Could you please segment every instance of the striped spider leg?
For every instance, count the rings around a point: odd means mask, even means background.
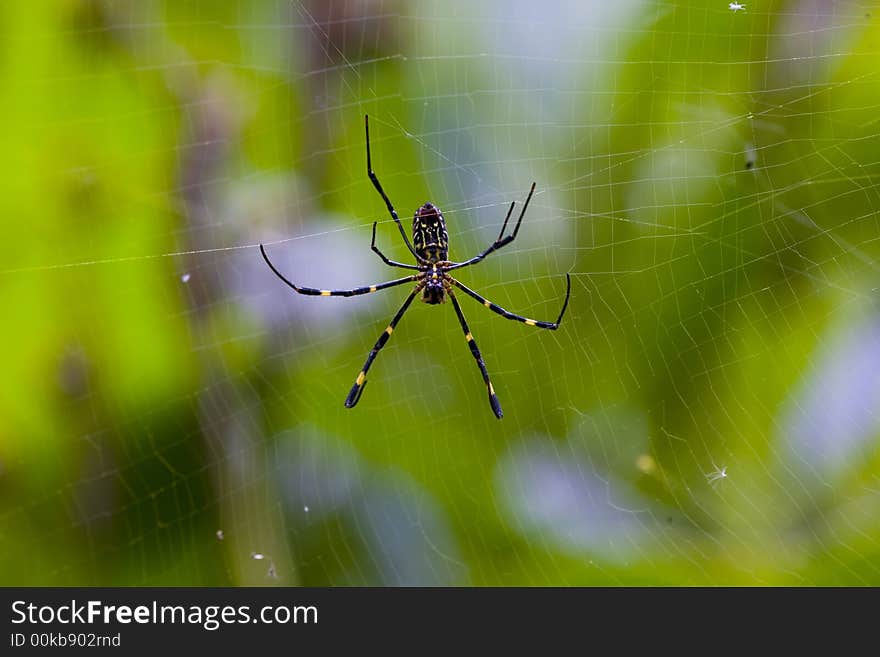
[[[494,312],[508,319],[519,321],[529,326],[545,329],[556,330],[560,325],[568,304],[570,295],[570,275],[566,273],[567,287],[565,299],[559,315],[555,322],[548,322],[530,319],[510,312],[495,304],[449,275],[445,276],[446,280]],[[499,419],[503,418],[503,413],[478,346],[471,332],[455,295],[452,290],[448,288],[447,292],[452,302],[471,352],[475,359],[487,386],[490,405],[495,416]]]
[[[391,201],[385,192],[372,168],[371,157],[369,129],[369,117],[365,114],[366,151],[367,155],[367,166],[368,176],[373,185],[385,203],[387,209],[393,220],[396,224],[403,239],[411,254],[416,258],[417,262],[421,265],[427,264],[427,260],[415,250],[404,229],[397,213]],[[389,265],[408,268],[412,268],[412,266],[394,262],[387,259],[375,246],[375,222],[374,225],[374,238],[372,246],[372,250],[375,252]]]
[[[556,330],[559,326],[568,304],[571,290],[570,275],[566,273],[567,289],[564,303],[556,322],[549,322],[530,319],[510,312],[490,301],[451,276],[447,276],[448,280],[454,285],[459,288],[468,295],[494,312],[508,319],[522,322],[526,325],[544,329]]]
[[[458,301],[452,290],[447,290],[465,336],[467,343],[481,373],[484,381],[487,387],[490,405],[495,416],[499,419],[503,418],[503,412],[502,410],[480,351],[467,323]]]
[[[515,206],[515,201],[511,203],[504,221],[498,238],[487,248],[476,256],[460,263],[453,263],[444,270],[450,271],[472,265],[481,261],[487,256],[493,252],[498,250],[514,241],[517,235],[537,184],[533,182],[526,200],[521,211],[516,224],[514,230],[510,235],[503,237],[505,231]]]
[[[311,296],[340,296],[347,297],[368,294],[416,280],[422,276],[422,274],[416,274],[387,282],[379,284],[344,290],[327,290],[298,286],[285,277],[274,265],[267,256],[264,246],[260,243],[260,250],[265,261],[270,268],[275,274],[280,279],[299,294]]]
[[[298,286],[284,276],[273,264],[266,253],[264,246],[261,243],[260,248],[264,260],[277,277],[298,293],[310,296],[338,296],[347,297],[368,294],[414,281],[419,280],[415,288],[409,295],[388,326],[376,342],[358,376],[355,383],[345,401],[345,406],[350,409],[357,404],[366,384],[366,375],[374,360],[387,341],[413,300],[425,285],[423,272],[384,283],[345,290],[327,290]]]
[[[411,303],[424,286],[424,281],[421,281],[408,296],[391,321],[388,326],[379,337],[371,350],[348,395],[345,401],[346,408],[352,408],[358,403],[366,385],[366,375],[374,360],[378,354],[387,342],[395,328],[409,307]]]

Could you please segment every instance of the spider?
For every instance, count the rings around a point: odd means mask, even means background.
[[[416,265],[397,262],[386,257],[376,245],[376,222],[373,222],[371,248],[386,265],[418,272],[411,275],[384,283],[346,290],[327,290],[298,286],[280,273],[270,260],[262,243],[260,249],[264,260],[275,275],[299,294],[315,296],[340,296],[347,297],[371,293],[415,281],[415,286],[371,350],[345,401],[345,406],[350,409],[357,404],[364,390],[369,369],[416,296],[420,293],[422,302],[433,305],[444,303],[448,296],[453,305],[468,345],[486,384],[491,408],[498,420],[504,416],[478,346],[470,330],[453,288],[457,288],[489,309],[507,319],[518,321],[533,327],[554,330],[558,328],[568,305],[571,289],[570,276],[566,274],[567,289],[563,306],[555,322],[532,320],[510,312],[490,301],[451,276],[449,272],[478,263],[489,255],[514,241],[535,189],[534,182],[511,234],[504,236],[516,202],[511,203],[497,239],[478,255],[462,262],[448,261],[448,233],[441,210],[431,202],[427,202],[415,211],[411,243],[397,213],[372,168],[371,160],[368,116],[365,117],[367,166],[368,177],[384,202],[410,253],[415,257]]]

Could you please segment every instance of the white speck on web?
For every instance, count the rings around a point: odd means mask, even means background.
[[[712,485],[719,481],[728,477],[727,472],[727,465],[720,469],[713,465],[715,470],[705,475],[709,484]]]
[[[186,273],[181,276],[181,280],[183,283],[187,283],[190,279],[191,276],[190,273]]]

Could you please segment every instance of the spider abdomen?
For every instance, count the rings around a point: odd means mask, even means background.
[[[431,263],[446,261],[448,257],[448,235],[446,226],[440,209],[430,202],[427,202],[415,212],[413,223],[413,245],[416,252],[420,257]]]

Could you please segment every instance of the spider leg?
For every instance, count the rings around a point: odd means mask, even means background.
[[[498,237],[495,241],[481,253],[466,261],[460,263],[456,263],[446,269],[449,271],[468,266],[481,261],[488,255],[514,241],[517,235],[531,199],[535,190],[536,185],[533,181],[529,194],[521,211],[514,229],[513,233],[505,237],[502,237],[514,208],[515,202],[512,201]]]
[[[384,255],[375,244],[376,236],[376,230],[377,222],[373,222],[372,234],[371,249],[382,259],[385,264],[390,266],[414,270],[419,270],[419,266],[402,263],[391,260]]]
[[[570,275],[566,273],[567,285],[567,290],[563,306],[557,319],[555,322],[549,322],[530,319],[510,312],[495,304],[450,276],[448,276],[449,280],[457,287],[492,311],[508,319],[519,321],[527,325],[545,329],[556,330],[559,326],[567,308],[570,295]]]
[[[381,185],[371,166],[371,158],[368,115],[365,115],[367,162],[368,176],[385,203],[392,218],[396,223],[401,235],[409,250],[420,264],[426,264],[425,259],[420,257],[416,252],[410,241],[394,207]]]
[[[476,361],[488,390],[489,400],[492,411],[498,419],[502,419],[503,413],[489,376],[486,366],[476,342],[472,335],[457,299],[453,292],[450,289],[448,293],[452,302],[471,352]]]
[[[423,287],[423,283],[419,283],[406,299],[391,321],[389,325],[380,336],[371,350],[364,365],[358,375],[355,382],[348,395],[345,401],[346,408],[353,408],[358,402],[361,396],[366,383],[366,375],[374,360],[380,351],[387,342],[396,326],[407,310],[415,297]]]
[[[260,249],[263,257],[267,264],[276,276],[299,294],[315,296],[341,296],[346,297],[367,294],[406,283],[415,280],[421,276],[421,274],[417,274],[379,284],[346,290],[324,290],[298,286],[282,275],[269,259],[263,245],[260,243]]]

